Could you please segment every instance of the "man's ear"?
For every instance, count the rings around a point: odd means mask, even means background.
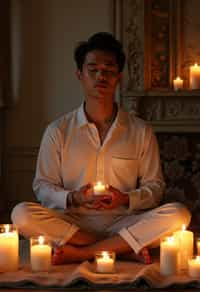
[[[76,71],[76,75],[78,80],[82,80],[82,73],[78,68]]]

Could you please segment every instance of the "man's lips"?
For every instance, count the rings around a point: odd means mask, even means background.
[[[97,83],[95,86],[95,88],[107,88],[107,84],[103,83]]]

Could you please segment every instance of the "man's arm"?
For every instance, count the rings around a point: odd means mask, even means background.
[[[70,190],[65,190],[63,184],[61,174],[61,160],[62,138],[59,129],[49,126],[46,130],[43,136],[38,156],[35,177],[33,183],[33,189],[36,195],[37,199],[41,202],[43,206],[50,208],[64,209],[66,206],[66,202],[67,196]]]
[[[142,210],[152,208],[158,206],[162,198],[165,187],[165,183],[163,177],[161,166],[160,159],[159,149],[156,137],[151,127],[147,125],[145,132],[144,141],[142,146],[141,144],[141,150],[139,160],[139,185],[137,189],[132,191],[128,194],[129,196],[129,211],[136,210]]]

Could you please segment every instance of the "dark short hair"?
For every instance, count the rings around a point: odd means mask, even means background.
[[[116,61],[118,65],[119,71],[120,72],[123,70],[125,62],[125,54],[123,50],[122,45],[111,33],[105,32],[98,32],[91,36],[87,41],[79,42],[77,46],[74,51],[74,59],[79,70],[82,71],[83,64],[85,60],[85,58],[88,52],[95,50],[105,51],[110,52],[116,57]]]

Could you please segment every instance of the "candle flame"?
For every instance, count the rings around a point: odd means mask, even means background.
[[[168,237],[167,236],[167,241],[170,245],[171,244],[174,242],[174,237],[172,236]]]
[[[96,186],[102,186],[102,182],[100,181],[99,180],[96,184]]]
[[[185,231],[186,229],[186,227],[184,223],[182,226],[182,231]]]
[[[43,236],[39,236],[38,241],[41,246],[44,242],[44,237]]]
[[[196,256],[196,260],[199,261],[200,261],[200,256]]]
[[[9,224],[7,224],[3,227],[5,227],[5,233],[9,233]]]
[[[177,81],[181,80],[180,77],[177,77],[176,80],[179,80]]]
[[[108,259],[110,258],[108,252],[106,251],[102,251],[102,255],[103,259],[107,260]]]
[[[195,62],[194,67],[198,67],[198,64],[196,63]]]

